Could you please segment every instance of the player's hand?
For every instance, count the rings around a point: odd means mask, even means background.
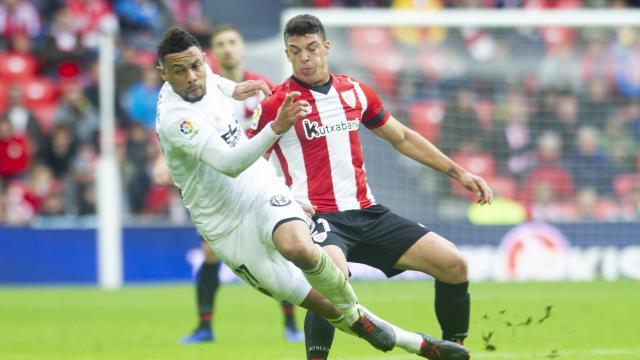
[[[460,176],[459,180],[458,180],[461,185],[468,190],[479,196],[479,198],[476,202],[483,205],[486,204],[490,204],[493,198],[493,194],[491,189],[487,183],[482,177],[466,172]]]
[[[294,98],[301,95],[301,92],[294,91],[287,94],[284,101],[278,110],[276,120],[271,124],[273,131],[277,134],[281,134],[285,132],[299,120],[309,113],[310,105],[307,101],[303,100],[294,101]]]
[[[165,161],[155,161],[152,172],[153,182],[158,185],[163,186],[168,186],[174,184],[167,165]]]
[[[314,216],[316,212],[316,208],[308,204],[298,202],[301,207],[305,213],[310,219]]]
[[[257,95],[261,93],[265,97],[270,96],[271,92],[269,88],[265,82],[257,80],[247,80],[236,84],[232,97],[236,100],[242,101]]]

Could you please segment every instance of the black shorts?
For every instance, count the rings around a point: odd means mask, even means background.
[[[404,271],[392,268],[401,256],[419,239],[430,230],[422,225],[395,214],[383,205],[378,204],[366,209],[351,210],[318,214],[313,217],[312,239],[321,246],[335,245],[342,249],[348,261],[365,264],[376,268],[384,272],[387,277],[392,277]]]

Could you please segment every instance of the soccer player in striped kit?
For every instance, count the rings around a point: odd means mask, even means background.
[[[305,117],[279,138],[272,148],[271,157],[275,157],[294,196],[314,222],[313,235],[314,241],[323,247],[347,277],[347,261],[362,263],[378,268],[390,277],[407,270],[416,270],[435,277],[435,311],[441,327],[443,339],[463,343],[468,331],[470,308],[466,259],[452,243],[422,225],[399,216],[376,202],[367,183],[358,131],[361,124],[388,142],[403,155],[441,172],[456,180],[468,190],[478,195],[478,201],[483,204],[492,201],[492,192],[484,179],[469,172],[454,162],[427,140],[403,125],[386,111],[379,97],[370,87],[348,76],[329,73],[328,58],[331,48],[320,20],[313,15],[298,15],[287,22],[284,33],[285,53],[292,65],[293,75],[273,90],[273,94],[256,110],[249,136],[256,134],[274,118],[287,93],[301,92],[300,98],[310,103],[311,108]],[[327,322],[313,312],[308,312],[305,321],[307,359],[327,359],[335,331]],[[443,359],[437,345],[425,352],[429,359]]]

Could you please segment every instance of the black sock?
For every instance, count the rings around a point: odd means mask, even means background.
[[[461,341],[465,339],[468,333],[470,312],[470,296],[468,292],[468,282],[457,284],[448,284],[435,280],[435,307],[436,315],[442,330],[442,337],[444,340],[457,341]]]
[[[205,262],[200,269],[198,276],[196,289],[197,295],[197,303],[200,322],[198,328],[210,328],[213,317],[213,312],[215,295],[219,286],[219,278],[218,274],[220,262],[212,263],[207,263]]]
[[[308,311],[306,315],[304,328],[307,359],[327,359],[333,340],[335,332],[335,329],[328,321],[318,314],[311,311]]]
[[[294,310],[294,305],[287,301],[282,300],[284,301],[281,301],[281,306],[284,316],[285,322],[285,326],[290,329],[297,330],[297,326],[295,321]]]

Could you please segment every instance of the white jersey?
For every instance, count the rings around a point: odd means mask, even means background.
[[[213,74],[207,65],[206,95],[198,102],[187,102],[174,92],[170,84],[166,81],[159,94],[156,127],[162,149],[169,169],[176,186],[180,189],[185,206],[189,211],[193,222],[202,236],[211,242],[224,237],[236,228],[257,198],[275,184],[282,184],[282,180],[277,177],[274,168],[258,154],[255,162],[235,177],[228,176],[203,161],[203,151],[223,153],[248,140],[234,116],[234,105],[230,95],[233,91],[233,82],[229,92],[229,81]]]

